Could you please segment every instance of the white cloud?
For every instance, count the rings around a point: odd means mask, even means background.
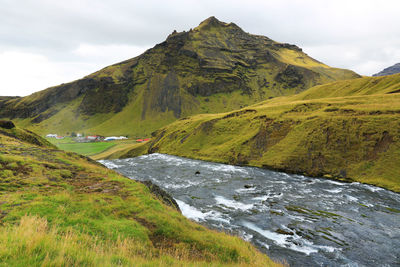
[[[64,82],[68,82],[86,75],[89,70],[94,67],[89,64],[70,62],[52,62],[42,55],[15,51],[8,51],[6,52],[0,53],[0,72],[2,76],[1,81],[1,88],[0,95],[8,95],[13,96],[18,95],[23,96]]]
[[[23,96],[56,85],[69,82],[83,77],[104,67],[127,59],[141,54],[147,49],[143,47],[120,45],[98,45],[82,44],[70,54],[77,56],[71,61],[55,61],[51,60],[44,55],[17,51],[7,51],[0,54],[0,60],[1,86],[0,95],[16,95]]]
[[[277,41],[292,43],[301,47],[311,56],[331,66],[351,69],[363,75],[370,75],[400,61],[400,0],[339,0],[331,1],[309,0],[251,0],[247,1],[237,0],[174,0],[170,1],[152,0],[116,0],[112,1],[80,0],[61,1],[41,0],[2,0],[0,12],[0,67],[3,73],[0,95],[17,94],[21,95],[82,77],[106,66],[135,56],[145,49],[163,41],[174,29],[181,31],[196,27],[201,20],[213,15],[225,22],[234,22],[248,32],[267,36]]]
[[[370,40],[370,46],[363,46],[357,42],[354,44],[338,44],[311,46],[303,47],[303,51],[307,53],[308,55],[333,67],[346,68],[353,70],[358,73],[364,75],[371,75],[377,73],[385,68],[400,62],[400,46],[395,46],[396,42],[377,42]]]
[[[71,52],[78,56],[82,59],[93,61],[100,62],[104,64],[112,64],[118,62],[123,61],[141,54],[150,47],[139,46],[125,45],[106,45],[84,44],[80,44],[76,49]]]

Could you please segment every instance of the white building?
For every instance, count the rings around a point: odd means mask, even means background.
[[[107,137],[103,140],[105,141],[120,140],[128,139],[127,137],[123,136],[115,137],[117,136],[109,136],[111,137]]]

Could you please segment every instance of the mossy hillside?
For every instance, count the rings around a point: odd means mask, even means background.
[[[24,128],[28,128],[34,132],[41,135],[45,135],[49,133],[55,133],[61,135],[67,135],[72,132],[76,132],[88,134],[96,134],[96,132],[86,131],[96,125],[100,124],[105,121],[109,118],[113,116],[112,114],[96,114],[92,116],[83,115],[78,117],[75,111],[79,106],[82,97],[65,104],[58,104],[53,107],[59,111],[56,116],[52,116],[45,120],[39,123],[33,123],[32,125],[32,120],[29,118],[18,118],[13,120],[17,125]],[[75,131],[70,129],[81,129]]]
[[[56,265],[71,266],[110,266],[114,265],[131,266],[213,266],[236,265],[262,266],[275,265],[267,257],[239,238],[209,230],[184,218],[175,208],[166,205],[143,184],[124,177],[80,155],[55,149],[43,139],[41,146],[27,142],[22,138],[11,136],[15,133],[0,134],[0,260],[2,266],[52,266]],[[37,140],[42,138],[31,133]],[[25,132],[18,128],[12,131]]]
[[[4,136],[6,136],[10,138],[15,139],[15,142],[25,142],[34,145],[42,147],[56,148],[55,146],[48,141],[32,132],[28,130],[15,127],[15,126],[9,129],[4,128],[0,126],[0,134]]]
[[[313,87],[299,95],[292,98],[294,99],[305,99],[330,98],[334,97],[355,96],[362,95],[385,94],[389,94],[396,93],[400,92],[400,74],[394,74],[396,75],[377,77],[366,77],[343,81],[336,82],[318,86]]]
[[[187,32],[174,32],[163,42],[135,58],[110,66],[76,81],[47,89],[23,98],[0,98],[0,117],[11,118],[22,126],[31,128],[41,134],[52,132],[63,134],[67,132],[87,132],[105,135],[117,134],[143,136],[180,118],[195,114],[226,112],[247,106],[273,97],[298,93],[312,86],[338,80],[360,77],[352,71],[332,68],[311,58],[295,45],[279,43],[266,37],[249,34],[233,23],[224,23],[211,16],[197,27]]]
[[[400,168],[398,164],[400,157],[400,93],[393,93],[400,85],[399,81],[395,86],[393,79],[397,81],[398,76],[392,76],[390,81],[380,78],[364,78],[360,80],[354,80],[354,89],[349,81],[323,86],[328,92],[337,92],[335,97],[306,100],[302,99],[318,93],[319,88],[312,88],[299,95],[272,99],[234,112],[219,114],[204,114],[182,119],[155,132],[153,139],[144,150],[148,153],[157,152],[233,164],[256,166],[315,176],[323,176],[348,181],[357,181],[376,185],[400,192]],[[362,88],[355,90],[360,83],[365,84]],[[348,96],[350,91],[355,91],[354,96]],[[123,157],[132,156],[128,151]],[[135,147],[135,155],[140,151]]]

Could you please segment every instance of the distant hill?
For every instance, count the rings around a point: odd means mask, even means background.
[[[387,68],[386,68],[378,73],[377,73],[372,76],[382,76],[396,74],[396,73],[400,73],[400,63],[396,63],[398,64],[394,64],[394,65]]]
[[[180,118],[199,113],[225,112],[247,106],[272,97],[295,94],[313,86],[333,81],[361,77],[352,71],[330,67],[308,56],[297,46],[274,41],[265,36],[253,35],[245,32],[234,23],[224,23],[211,16],[197,27],[188,31],[171,33],[165,41],[148,50],[139,56],[110,66],[76,81],[49,88],[26,97],[18,98],[0,98],[0,117],[12,119],[19,125],[30,128],[39,133],[55,132],[61,134],[73,131],[106,135],[112,134],[145,135]]]
[[[114,155],[106,155],[110,158],[135,156],[146,153],[164,153],[193,158],[234,164],[255,166],[314,176],[333,178],[346,181],[355,181],[372,184],[400,192],[400,108],[400,74],[381,77],[367,77],[317,86],[297,95],[275,98],[232,112],[216,114],[202,114],[179,120],[157,131],[154,135],[152,141],[140,147],[118,152]]]

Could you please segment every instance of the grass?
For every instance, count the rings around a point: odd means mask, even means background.
[[[46,138],[46,140],[63,150],[77,153],[82,155],[89,156],[94,160],[103,159],[109,158],[112,154],[115,159],[117,155],[122,154],[136,147],[140,147],[142,143],[137,143],[136,139],[120,140],[115,140],[107,142],[97,142],[81,143],[75,142],[74,138],[68,137],[63,138],[65,139]]]
[[[104,241],[87,234],[78,234],[71,230],[64,231],[55,226],[50,226],[46,219],[35,216],[23,216],[18,225],[6,226],[0,234],[0,259],[3,260],[0,266],[86,266],[221,266],[225,265],[200,260],[196,261],[192,261],[192,255],[188,254],[187,250],[179,248],[172,250],[165,248],[155,251],[153,249],[133,238],[118,238],[113,241]],[[245,264],[238,264],[238,266],[245,266]]]
[[[44,138],[48,141],[53,144],[57,146],[61,144],[74,143],[75,141],[73,137],[64,137],[63,139],[49,138]]]
[[[58,145],[59,148],[63,150],[68,151],[74,152],[83,155],[88,156],[97,154],[102,152],[116,145],[115,144],[114,142],[89,142],[87,143],[63,143]]]
[[[389,75],[391,76],[371,77],[366,77],[350,80],[337,82],[330,84],[316,86],[299,95],[294,97],[294,98],[306,100],[308,99],[329,98],[351,96],[371,95],[382,94],[389,94],[396,91],[400,90],[400,75]]]
[[[92,155],[91,154],[91,158],[95,160],[106,159],[113,159],[118,158],[120,154],[121,155],[136,148],[138,148],[142,147],[145,143],[137,143],[133,140],[128,140],[130,141],[115,141],[115,145],[99,153]]]
[[[58,150],[36,135],[19,129],[1,131],[0,139],[0,266],[128,266],[273,266],[278,265],[240,238],[209,230],[186,219],[173,206],[168,206],[148,189],[145,185],[122,176],[78,154]],[[37,146],[37,140],[43,140]]]
[[[280,266],[276,263],[266,261],[261,255],[251,255],[255,257],[248,263],[243,262],[241,263],[216,262],[199,259],[193,259],[198,255],[193,255],[184,247],[173,248],[173,249],[166,247],[155,250],[151,247],[133,238],[119,238],[105,241],[88,234],[78,234],[72,230],[62,230],[56,226],[51,226],[46,219],[35,216],[23,216],[17,225],[7,225],[0,234],[0,259],[2,259],[0,266],[120,266]],[[214,257],[210,253],[209,257]]]
[[[394,92],[400,89],[400,74],[384,77],[369,77],[347,81],[337,82],[312,88],[298,95],[271,99],[237,111],[219,114],[204,114],[182,119],[157,131],[151,142],[141,149],[135,148],[133,154],[158,152],[199,159],[234,164],[255,166],[303,174],[310,176],[320,176],[346,181],[356,181],[375,185],[400,192],[400,167],[398,163],[400,158],[400,94]],[[326,98],[321,98],[321,90],[325,92]],[[121,157],[132,156],[129,151]]]

